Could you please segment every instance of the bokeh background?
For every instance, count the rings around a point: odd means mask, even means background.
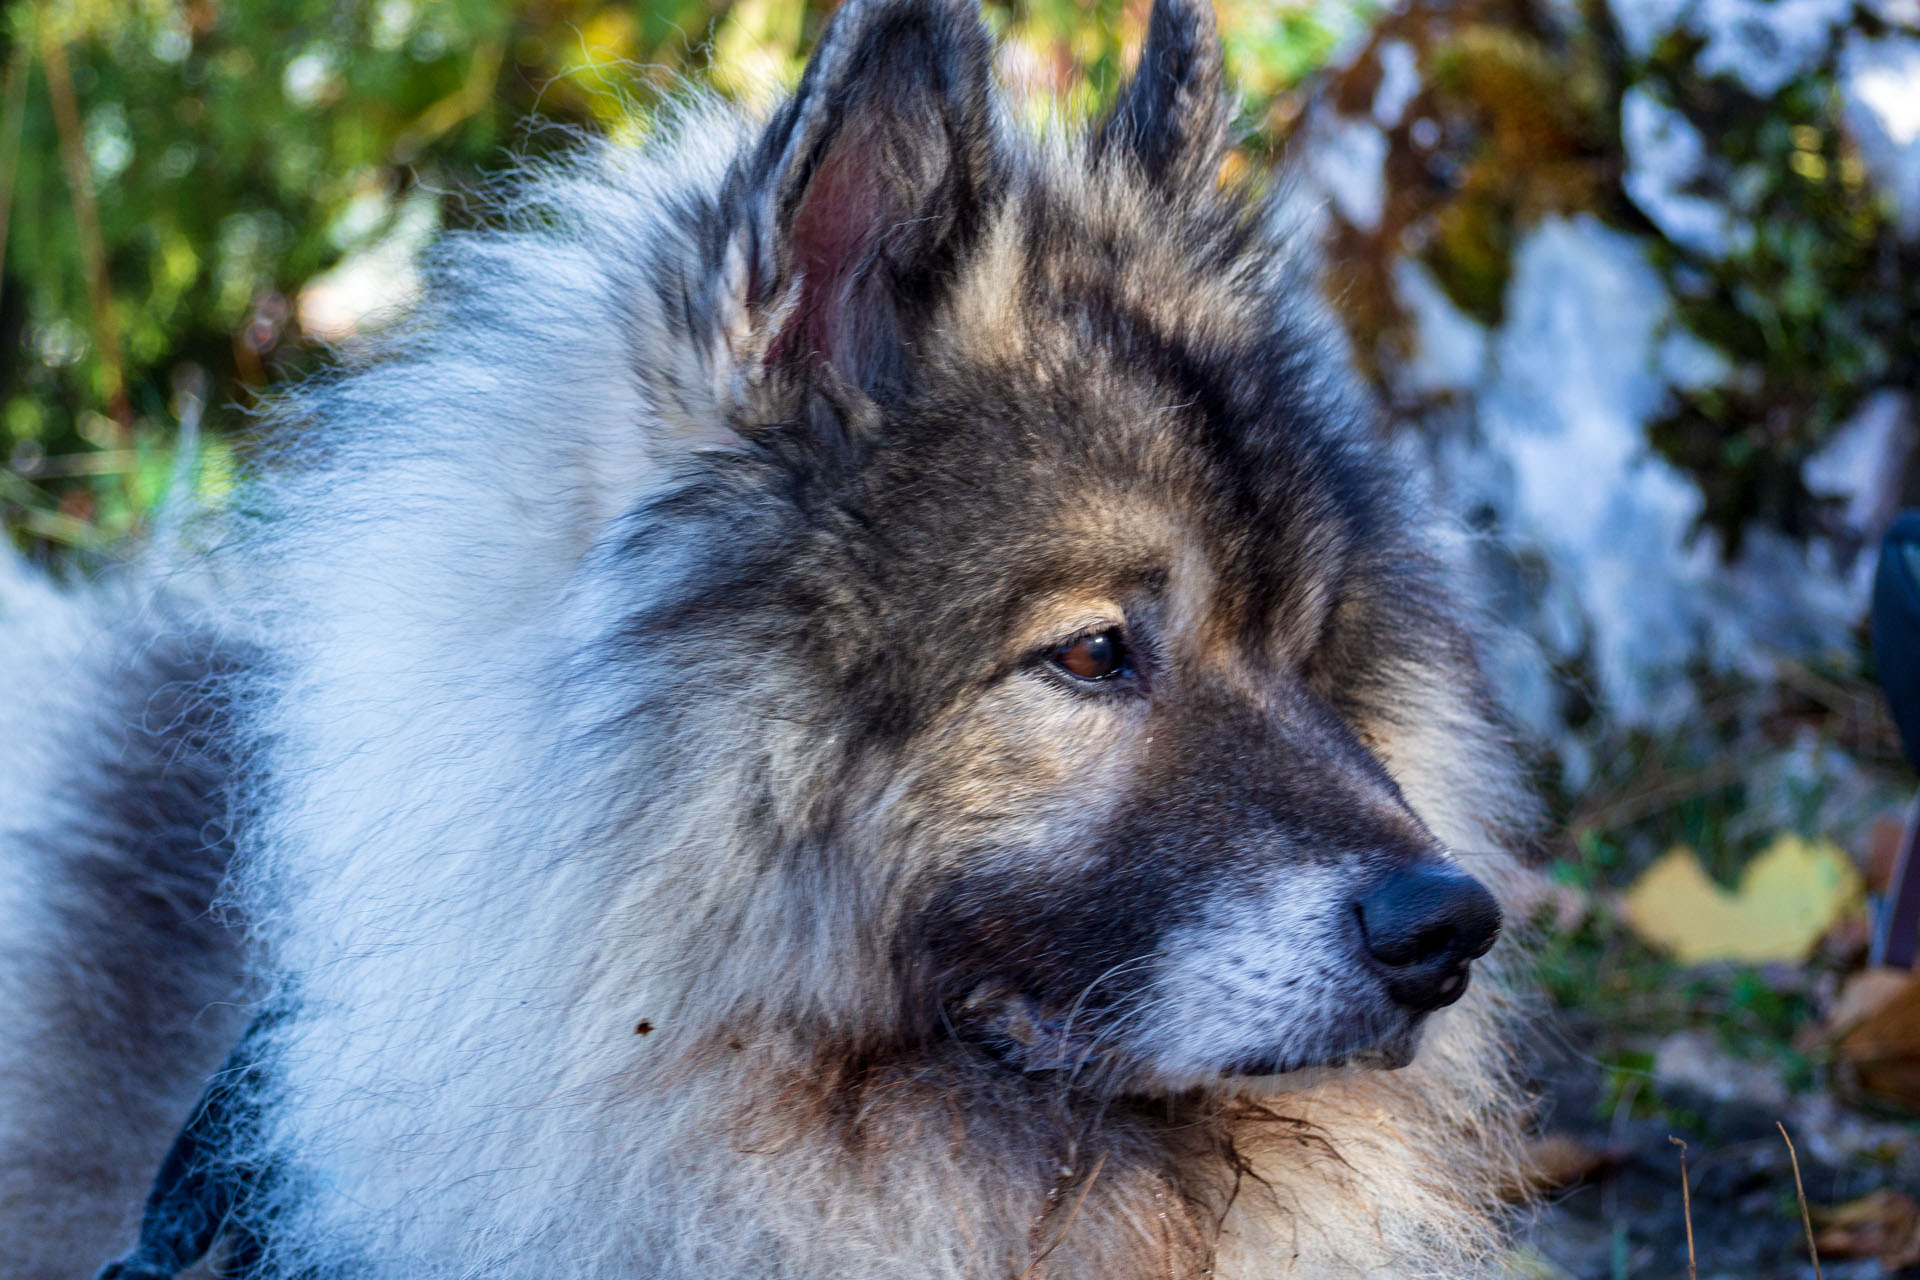
[[[1827,1275],[1920,1274],[1920,999],[1902,974],[1865,973],[1867,895],[1884,887],[1913,778],[1874,686],[1864,618],[1874,544],[1898,507],[1920,500],[1920,0],[1217,0],[1238,107],[1236,171],[1282,188],[1327,254],[1326,291],[1384,408],[1381,429],[1415,457],[1462,528],[1508,630],[1495,662],[1565,836],[1539,904],[1545,1004],[1529,1059],[1542,1102],[1537,1181],[1555,1196],[1514,1274],[1591,1278],[1682,1274],[1688,1242],[1675,1135],[1687,1141],[1701,1275],[1812,1275],[1790,1156],[1775,1123],[1792,1133]],[[172,485],[218,505],[245,468],[248,407],[407,302],[415,250],[439,229],[473,224],[486,175],[595,131],[643,137],[651,108],[689,82],[748,97],[797,74],[831,0],[69,0],[10,5],[0,21],[0,518],[20,551],[64,571],[97,568],[137,542]],[[1037,117],[1054,98],[1096,110],[1134,56],[1147,0],[993,0],[1003,79]]]

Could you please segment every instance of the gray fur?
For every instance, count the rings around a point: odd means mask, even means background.
[[[9,673],[0,698],[0,993],[13,1031],[0,1048],[0,1240],[6,1274],[23,1280],[61,1280],[84,1275],[128,1239],[154,1166],[245,1017],[240,939],[214,907],[228,856],[229,757],[212,684],[234,664],[215,637],[190,619],[199,610],[120,583],[86,598],[65,593],[11,565],[0,601],[0,639]]]
[[[642,151],[609,146],[524,181],[494,230],[444,243],[412,320],[278,408],[283,456],[252,482],[257,519],[227,555],[253,587],[206,609],[262,640],[263,661],[200,664],[231,708],[242,781],[238,892],[284,1016],[264,1038],[258,1147],[234,1155],[277,1172],[253,1210],[272,1277],[531,1277],[1397,1277],[1479,1274],[1496,1252],[1519,1112],[1506,1075],[1497,948],[1463,1002],[1427,1016],[1389,997],[1358,944],[1352,902],[1394,867],[1456,861],[1507,893],[1533,814],[1477,668],[1477,643],[1416,487],[1379,448],[1316,311],[1301,258],[1258,198],[1213,181],[1226,126],[1212,18],[1201,5],[1159,0],[1140,80],[1108,121],[1036,141],[1006,123],[980,22],[963,0],[850,0],[794,96],[762,123],[697,101]],[[108,793],[153,783],[110,767],[109,726],[158,686],[122,665],[73,682],[92,726],[41,783],[79,772]],[[172,946],[110,930],[121,886],[97,884],[89,918],[46,932],[42,952],[144,967]],[[114,1146],[92,1098],[43,1101],[106,1160],[164,1146],[164,1124]],[[1110,631],[1130,657],[1111,681],[1079,684],[1053,661],[1062,644]],[[14,894],[67,893],[82,855],[48,836]],[[90,999],[40,959],[4,978],[71,1010]],[[69,1053],[53,1016],[24,1037],[50,1061],[120,1061],[102,1044]],[[132,631],[171,639],[212,625],[146,615]],[[219,992],[176,990],[168,1012],[190,1018]],[[168,1060],[188,1080],[219,1055],[196,1047]],[[226,775],[211,765],[195,786],[217,807]],[[116,857],[153,856],[117,822]],[[196,884],[219,879],[217,840]]]

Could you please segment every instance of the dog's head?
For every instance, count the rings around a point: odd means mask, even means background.
[[[1023,1071],[1095,1071],[1121,1089],[1174,1090],[1344,1063],[1404,1065],[1427,1015],[1459,998],[1501,924],[1495,900],[1442,848],[1390,769],[1401,736],[1478,735],[1476,671],[1393,470],[1367,436],[1338,358],[1317,334],[1307,282],[1261,201],[1220,179],[1230,120],[1207,0],[1156,0],[1138,71],[1086,137],[1033,141],[1006,125],[986,34],[964,0],[849,0],[793,96],[730,175],[707,238],[705,276],[682,304],[699,315],[711,386],[723,423],[636,521],[632,554],[660,557],[660,529],[700,548],[698,569],[626,630],[672,667],[678,717],[704,697],[765,720],[766,741],[732,738],[729,750],[768,753],[732,804],[757,830],[757,868],[782,878],[787,927],[836,958],[814,969],[806,1015],[873,1045],[957,1036]]]

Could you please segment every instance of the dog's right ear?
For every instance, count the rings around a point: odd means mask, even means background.
[[[1095,132],[1093,154],[1100,161],[1133,163],[1152,183],[1171,190],[1213,181],[1227,149],[1230,115],[1225,88],[1222,50],[1211,0],[1154,0],[1139,63],[1112,111]]]
[[[911,325],[936,302],[956,257],[980,224],[998,163],[990,42],[972,0],[847,0],[831,22],[794,95],[780,110],[736,176],[739,218],[724,271],[726,300],[737,308],[728,343],[751,379],[776,371],[816,377],[824,365],[847,384],[872,393],[899,377]]]

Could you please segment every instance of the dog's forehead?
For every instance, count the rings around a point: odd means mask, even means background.
[[[923,496],[937,516],[998,510],[987,536],[998,542],[1080,547],[1076,560],[1109,567],[1110,577],[1203,562],[1230,590],[1273,593],[1275,566],[1330,565],[1356,505],[1347,424],[1313,397],[1304,337],[1297,342],[1284,329],[1288,299],[1250,288],[1246,276],[1196,250],[1124,261],[1125,255],[1036,252],[1037,239],[1008,220],[962,274],[954,303],[932,330],[895,455],[894,481]],[[1314,556],[1294,555],[1310,542]]]
[[[1216,344],[1264,336],[1290,252],[1262,231],[1248,203],[1218,192],[1197,192],[1189,199],[1172,199],[1145,190],[1124,167],[1093,167],[1074,154],[1040,150],[996,212],[956,277],[942,323],[973,350],[1017,359],[1031,352],[1037,337],[1068,345],[1076,335],[1088,346],[1098,346],[1099,320],[1132,316],[1168,333]],[[1039,334],[1054,314],[1081,324]]]
[[[1036,355],[1021,364],[950,362],[901,421],[887,472],[869,487],[868,515],[926,589],[996,621],[1002,642],[1037,646],[1067,627],[1126,617],[1139,606],[1155,610],[1157,630],[1215,654],[1258,652],[1290,639],[1318,609],[1341,562],[1346,527],[1311,458],[1249,461],[1230,428],[1211,419],[1221,408],[1178,400],[1157,372],[1137,370],[1107,351],[1068,345],[1054,358]],[[997,599],[1006,611],[979,609]]]

